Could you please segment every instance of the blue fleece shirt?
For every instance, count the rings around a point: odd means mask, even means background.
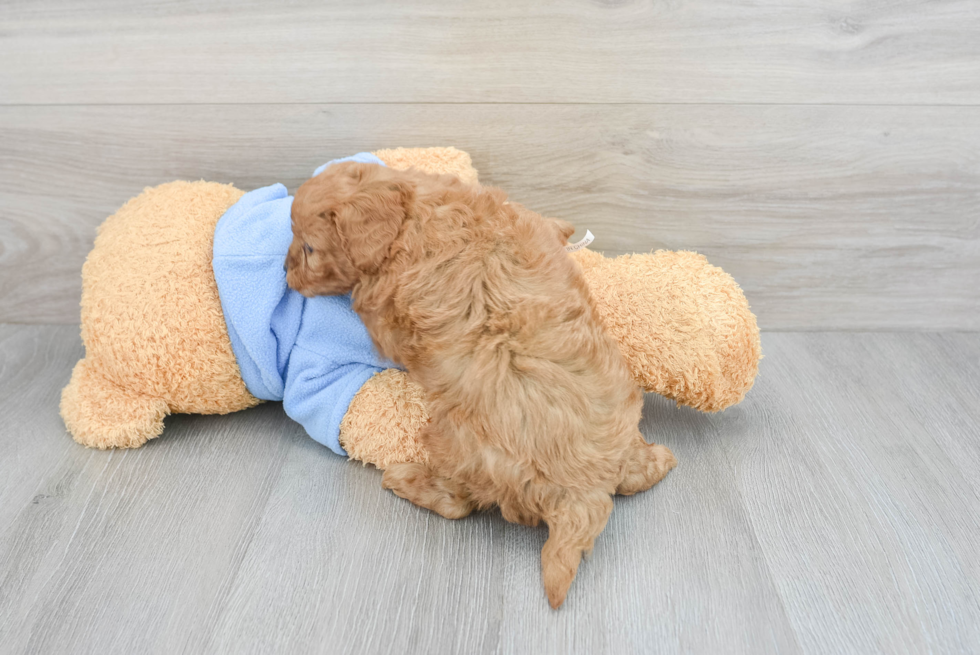
[[[287,287],[284,260],[292,239],[291,208],[293,199],[282,184],[276,184],[247,193],[220,218],[214,234],[213,268],[231,344],[248,391],[260,399],[282,401],[287,414],[302,425],[312,438],[339,454],[346,455],[339,442],[339,426],[355,394],[372,375],[395,364],[379,357],[361,320],[352,309],[350,295],[307,298]],[[314,176],[320,174],[327,166],[342,161],[385,164],[367,152],[330,162],[316,169]]]

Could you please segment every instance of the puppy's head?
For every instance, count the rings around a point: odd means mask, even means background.
[[[296,193],[292,208],[292,226],[294,237],[286,258],[287,280],[290,287],[309,297],[320,295],[337,295],[349,292],[363,276],[376,274],[387,258],[391,244],[397,236],[414,196],[414,183],[402,173],[376,164],[346,162],[329,166],[324,172],[303,184]]]

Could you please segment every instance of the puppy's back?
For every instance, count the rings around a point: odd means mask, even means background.
[[[443,412],[458,434],[440,441],[453,449],[446,457],[471,471],[483,470],[490,479],[521,486],[536,478],[559,487],[615,478],[618,461],[612,452],[625,448],[630,422],[634,430],[639,420],[639,393],[613,340],[606,334],[593,307],[582,273],[565,251],[552,222],[508,203],[500,190],[468,188],[457,200],[444,197],[422,227],[422,246],[413,271],[406,271],[403,303],[425,343],[416,362],[404,362],[428,392],[433,412]]]

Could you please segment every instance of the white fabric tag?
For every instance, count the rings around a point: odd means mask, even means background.
[[[594,236],[591,231],[587,230],[585,236],[581,240],[574,244],[570,244],[565,246],[566,252],[574,252],[586,247],[594,240]]]

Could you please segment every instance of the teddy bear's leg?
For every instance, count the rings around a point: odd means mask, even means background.
[[[739,286],[727,273],[709,264],[704,256],[690,252],[659,251],[649,254],[625,255],[609,260],[596,252],[582,249],[570,255],[581,267],[597,310],[608,332],[618,344],[635,380],[645,391],[654,392],[701,411],[718,411],[740,402],[755,380],[761,355],[758,325]]]
[[[420,506],[435,512],[448,519],[460,519],[470,514],[475,507],[466,490],[459,484],[447,478],[441,477],[426,464],[411,462],[404,462],[389,465],[384,474],[382,481],[382,486],[393,491],[396,495]]]
[[[676,466],[677,460],[670,450],[663,445],[647,443],[638,430],[630,456],[624,464],[622,478],[616,490],[617,495],[631,495],[647,490],[664,478],[668,472]]]
[[[60,410],[66,425],[73,438],[83,445],[100,449],[137,447],[162,433],[164,417],[170,413],[167,404],[163,399],[148,396],[117,386],[102,375],[97,364],[90,359],[82,359],[76,365],[69,383],[62,392]]]

